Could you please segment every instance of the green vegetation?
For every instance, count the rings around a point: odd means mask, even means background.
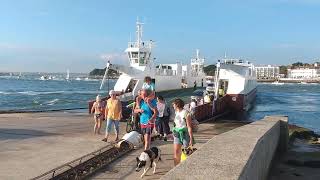
[[[304,65],[304,63],[300,62],[295,62],[297,63],[294,63],[293,62],[292,67],[300,67]]]
[[[279,67],[279,72],[280,74],[284,74],[287,75],[287,70],[288,72],[287,68],[288,70],[287,66],[282,65],[282,66]]]
[[[89,74],[89,76],[104,76],[106,68],[102,69],[96,69],[92,70]],[[117,70],[110,69],[109,68],[108,75],[110,77],[117,77],[121,74],[116,71]]]
[[[293,63],[291,66],[291,68],[292,68],[295,69],[293,68],[305,67],[310,68],[314,66],[314,64],[313,63],[309,64],[309,63],[295,62],[297,63]]]
[[[209,65],[205,67],[204,66],[204,71],[206,74],[206,75],[210,76],[214,76],[215,74],[216,69],[216,65]]]

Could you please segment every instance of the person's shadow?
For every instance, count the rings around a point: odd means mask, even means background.
[[[0,140],[20,139],[25,139],[37,137],[48,136],[59,135],[55,133],[50,133],[43,131],[28,129],[16,129],[4,128],[0,128]]]

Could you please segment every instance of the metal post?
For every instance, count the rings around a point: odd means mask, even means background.
[[[107,89],[108,89],[108,93],[109,93],[110,89],[109,89],[109,73],[107,74]],[[108,71],[109,72],[109,71]]]

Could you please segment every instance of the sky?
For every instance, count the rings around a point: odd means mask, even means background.
[[[272,64],[276,65],[289,64],[298,61],[310,63],[320,59],[320,0],[199,0],[195,1],[181,0],[164,0],[158,1],[144,0],[17,0],[0,0],[0,71],[27,72],[66,72],[67,68],[72,72],[89,72],[94,68],[104,68],[107,57],[113,63],[125,64],[127,60],[124,51],[130,38],[135,39],[135,23],[138,18],[145,23],[143,39],[156,41],[153,53],[158,63],[173,63],[178,62],[189,63],[191,58],[195,56],[196,49],[200,49],[200,55],[206,58],[206,64],[213,64],[227,52],[227,57],[247,59],[256,64]]]

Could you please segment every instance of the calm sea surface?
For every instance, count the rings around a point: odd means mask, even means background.
[[[9,110],[48,110],[69,109],[86,108],[88,100],[94,99],[98,92],[99,93],[106,96],[106,91],[98,91],[101,81],[93,80],[86,80],[85,75],[77,74],[71,74],[71,80],[65,81],[65,74],[55,74],[55,80],[40,80],[41,75],[35,74],[24,74],[19,78],[16,76],[0,76],[0,111]],[[320,84],[289,84],[281,85],[259,84],[255,108],[249,112],[249,119],[254,120],[260,119],[267,115],[288,115],[290,123],[298,125],[312,129],[319,133],[320,131]],[[113,88],[115,81],[110,79],[109,84]],[[107,82],[104,88],[107,89]]]

